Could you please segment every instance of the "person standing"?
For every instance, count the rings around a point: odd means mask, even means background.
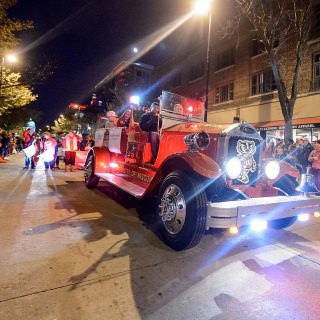
[[[7,161],[2,158],[3,148],[3,140],[2,131],[3,131],[1,127],[0,129],[0,163],[6,163]]]
[[[25,148],[29,146],[29,141],[30,143],[31,136],[33,132],[31,128],[27,128],[23,133],[23,148]]]
[[[29,169],[30,164],[31,165],[31,169],[35,169],[35,157],[38,150],[38,155],[39,153],[41,148],[38,143],[38,145],[36,145],[36,133],[32,133],[32,134],[29,141],[27,147],[24,149],[26,149],[29,147],[33,146],[33,151],[30,155],[29,152],[26,152],[25,159],[25,165],[24,169]]]
[[[158,152],[160,139],[159,136],[159,130],[161,129],[162,125],[162,120],[160,116],[159,117],[160,108],[159,104],[157,102],[153,102],[150,107],[151,111],[150,113],[145,113],[141,116],[139,125],[142,130],[148,132],[148,140],[151,144],[151,148],[152,156],[151,163],[154,164],[156,160]]]
[[[57,132],[55,139],[56,140],[56,144],[54,157],[55,167],[56,169],[60,169],[59,164],[59,158],[60,154],[59,149],[59,147],[61,151],[63,138],[62,136],[63,132],[62,131],[58,131],[60,132]]]
[[[44,132],[42,144],[42,148],[43,158],[45,166],[45,168],[46,172],[49,168],[53,171],[55,170],[54,167],[54,160],[55,150],[56,144],[57,144],[55,139],[51,137],[51,136],[50,132]]]
[[[308,159],[311,163],[311,172],[315,177],[316,182],[316,186],[320,191],[320,140],[317,140],[315,144],[315,149],[312,151],[311,152],[308,158]]]
[[[70,171],[74,171],[75,166],[76,152],[78,149],[78,138],[74,133],[73,131],[69,131],[69,134],[66,135],[62,143],[65,151],[65,171],[67,172],[69,168]]]
[[[284,160],[286,157],[287,153],[287,149],[283,141],[281,139],[276,146],[275,151],[274,158],[280,160]]]
[[[42,143],[38,134],[34,133],[32,135],[32,139],[35,149],[35,153],[31,158],[31,169],[36,169],[38,161],[41,153]]]
[[[311,167],[311,164],[308,159],[310,154],[314,149],[314,148],[310,143],[308,138],[306,137],[305,137],[301,139],[302,141],[302,146],[297,155],[298,163],[301,165],[302,169],[302,173],[306,173],[307,169],[307,167]]]
[[[296,144],[292,139],[289,139],[289,143],[287,149],[287,156],[285,160],[285,161],[298,168],[296,165],[297,164],[297,160],[298,148]]]
[[[8,158],[9,148],[9,144],[10,140],[6,130],[2,130],[1,134],[2,138],[1,142],[2,146],[1,157],[2,155],[3,160],[7,160]]]

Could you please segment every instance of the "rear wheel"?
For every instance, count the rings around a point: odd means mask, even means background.
[[[191,175],[181,171],[175,171],[168,175],[163,182],[160,188],[159,195],[157,202],[157,217],[158,221],[157,228],[166,244],[175,250],[181,250],[193,247],[199,243],[205,231],[207,204],[207,200],[206,195],[199,180]]]
[[[92,154],[87,158],[86,163],[84,169],[84,174],[86,187],[89,188],[94,188],[98,185],[99,179],[94,173],[94,157]]]

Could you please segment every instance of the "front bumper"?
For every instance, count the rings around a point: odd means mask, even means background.
[[[206,228],[229,228],[235,226],[239,227],[250,224],[253,220],[261,220],[268,221],[300,215],[298,214],[312,214],[315,212],[320,210],[320,196],[300,196],[282,196],[258,198],[254,198],[250,199],[215,203],[210,202],[208,203],[207,214]]]

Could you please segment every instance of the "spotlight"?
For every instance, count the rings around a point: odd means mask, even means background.
[[[234,227],[230,227],[229,230],[230,234],[238,234],[239,230],[236,226],[232,226]]]
[[[309,214],[302,214],[298,215],[298,221],[305,222],[303,221],[308,221],[309,219]]]
[[[250,225],[251,225],[251,230],[255,232],[259,232],[267,229],[267,221],[257,220],[253,221],[252,221]]]

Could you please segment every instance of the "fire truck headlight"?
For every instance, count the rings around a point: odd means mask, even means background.
[[[205,150],[209,145],[210,141],[210,136],[206,133],[203,131],[201,132],[190,134],[184,137],[184,141],[186,145],[188,145],[191,151],[196,151],[197,149],[201,150]]]
[[[234,157],[229,160],[226,165],[226,172],[229,178],[231,179],[235,179],[239,177],[241,173],[242,169],[241,161],[238,158]]]
[[[268,179],[276,179],[280,172],[280,166],[279,162],[275,161],[271,161],[266,165],[265,169],[265,173]]]
[[[251,230],[255,232],[259,232],[267,229],[268,226],[267,221],[264,221],[256,220],[251,222]]]

